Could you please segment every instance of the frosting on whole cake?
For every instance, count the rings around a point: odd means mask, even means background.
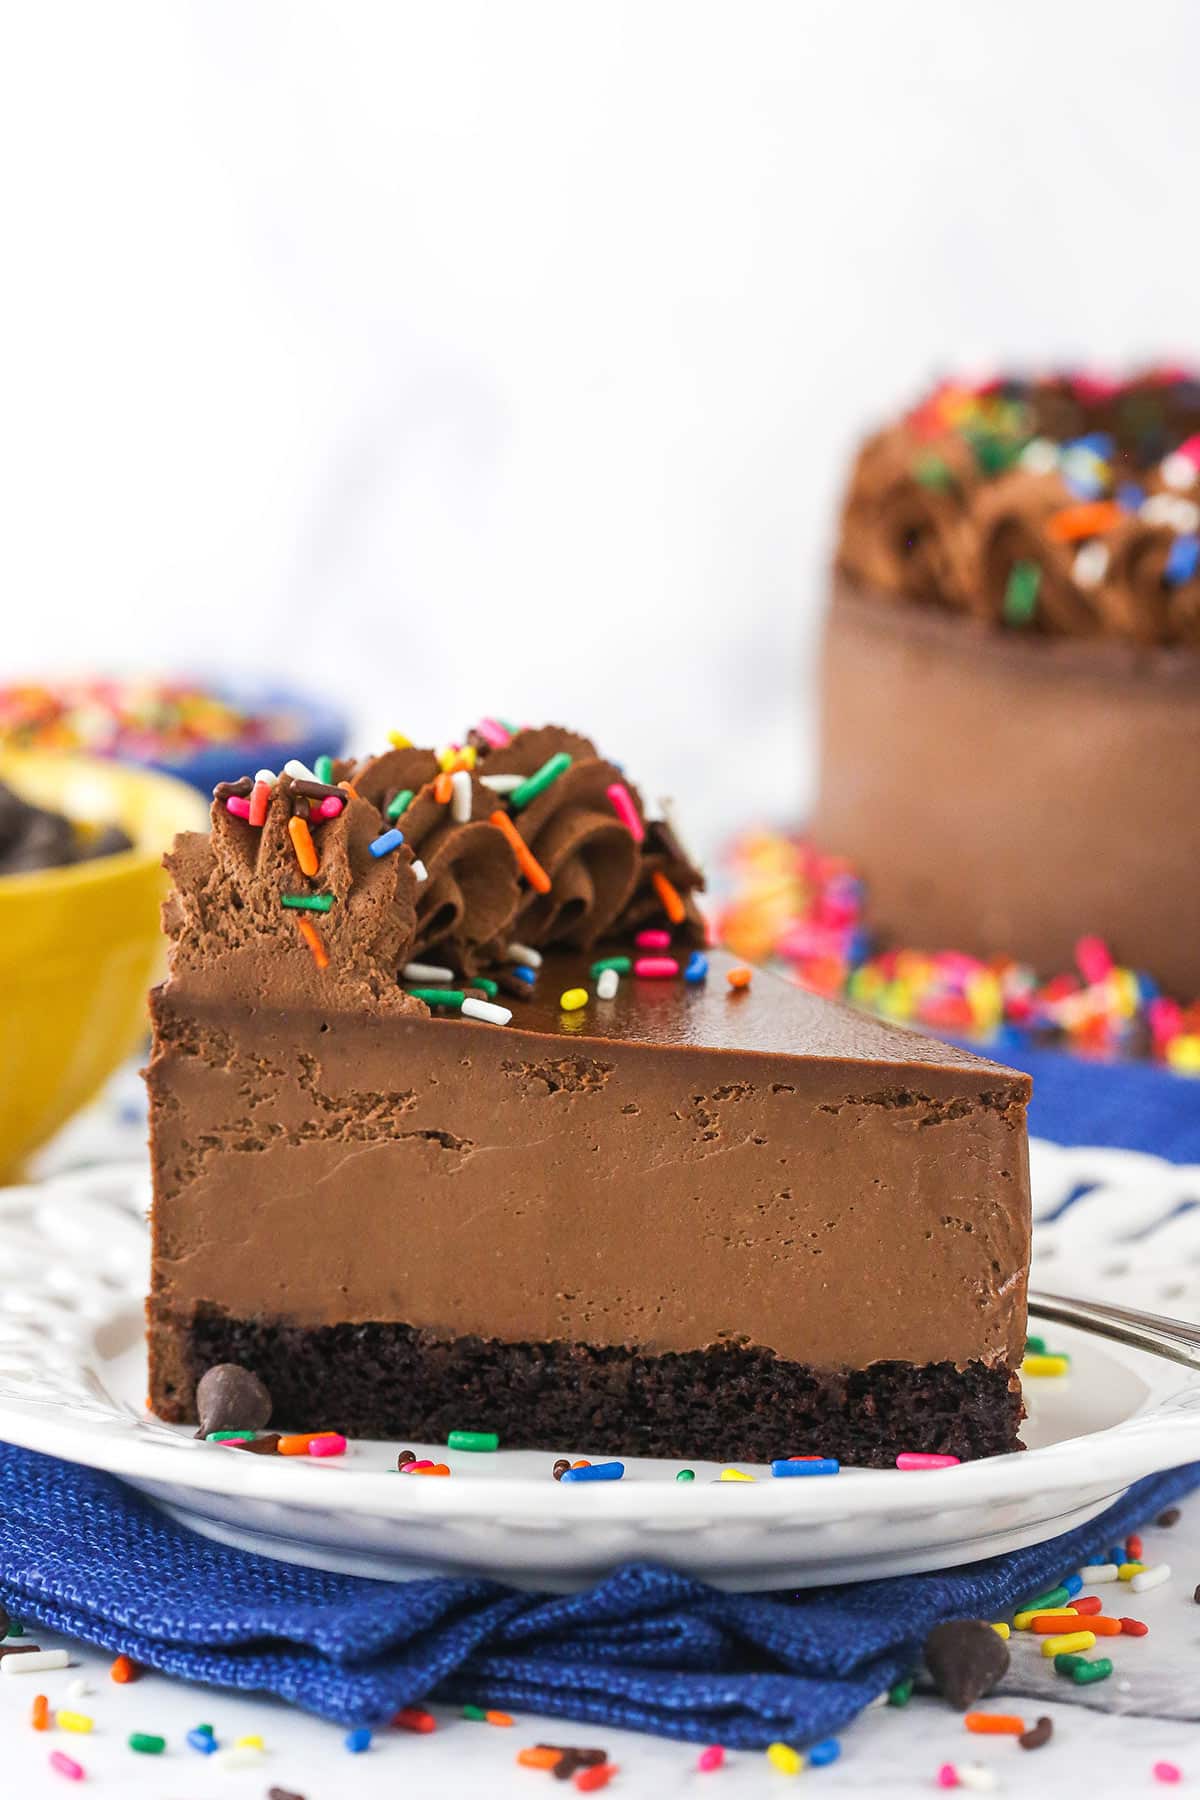
[[[1200,382],[1188,372],[1156,369],[1119,384],[1076,375],[942,384],[901,419],[871,436],[859,454],[847,491],[837,556],[843,573],[884,594],[976,615],[992,626],[1037,635],[1116,638],[1139,644],[1200,644]]]

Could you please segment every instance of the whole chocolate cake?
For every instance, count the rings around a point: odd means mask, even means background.
[[[1080,937],[1102,940],[1118,960],[1186,1001],[1200,994],[1200,938],[1193,926],[1195,872],[1200,862],[1200,385],[1177,370],[1157,370],[1118,385],[1072,376],[943,386],[866,443],[850,476],[824,647],[819,791],[811,831],[819,850],[844,858],[866,885],[870,926],[882,941],[1020,960],[1045,977],[1071,966]]]
[[[149,1071],[154,1182],[150,1373],[153,1409],[169,1420],[195,1419],[197,1381],[213,1364],[240,1363],[268,1384],[279,1426],[330,1423],[353,1435],[442,1440],[450,1429],[484,1427],[512,1446],[761,1460],[812,1451],[876,1466],[909,1449],[969,1458],[1017,1446],[1029,1238],[1024,1076],[850,1011],[705,949],[696,870],[671,828],[587,739],[557,728],[512,730],[489,720],[460,747],[437,752],[402,745],[367,763],[246,778],[217,789],[210,834],[180,837],[170,858],[170,978],[153,996],[154,1046]]]

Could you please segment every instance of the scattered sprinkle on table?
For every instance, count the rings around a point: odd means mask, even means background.
[[[1177,1764],[1166,1761],[1157,1761],[1152,1768],[1152,1774],[1155,1780],[1168,1784],[1174,1784],[1182,1781],[1182,1771]]]
[[[723,1747],[719,1745],[711,1745],[701,1751],[697,1760],[697,1769],[701,1772],[712,1772],[719,1769],[723,1766],[725,1758],[725,1752]]]
[[[154,1734],[139,1732],[134,1732],[129,1735],[127,1742],[130,1749],[141,1754],[155,1755],[162,1754],[166,1748],[166,1741],[164,1737]]]
[[[447,1447],[452,1450],[479,1452],[496,1452],[499,1447],[499,1436],[496,1432],[472,1430],[453,1430],[448,1433]]]
[[[752,975],[751,970],[743,966],[739,966],[727,971],[727,981],[730,987],[735,993],[747,991],[751,985]]]
[[[372,1741],[372,1734],[369,1728],[361,1727],[353,1730],[346,1735],[344,1743],[346,1749],[353,1754],[361,1754],[369,1749]]]
[[[84,1779],[85,1771],[81,1764],[61,1750],[56,1750],[50,1753],[49,1760],[50,1766],[58,1773],[69,1779],[77,1781]]]
[[[1015,1715],[969,1712],[964,1716],[963,1723],[968,1732],[983,1735],[1005,1735],[1020,1736],[1025,1733],[1026,1727],[1024,1719]]]
[[[1049,1716],[1041,1716],[1033,1727],[1022,1734],[1018,1741],[1023,1749],[1030,1751],[1044,1747],[1050,1740],[1053,1734],[1053,1722]]]
[[[408,1706],[398,1710],[391,1720],[391,1726],[420,1734],[427,1734],[436,1730],[436,1721],[433,1715],[426,1710],[415,1706]]]
[[[67,1667],[70,1659],[67,1650],[58,1649],[49,1651],[35,1650],[31,1653],[19,1654],[9,1651],[0,1662],[0,1672],[5,1676],[23,1675]]]

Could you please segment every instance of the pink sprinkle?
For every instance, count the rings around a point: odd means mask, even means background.
[[[1103,940],[1095,936],[1086,936],[1079,939],[1075,947],[1076,962],[1086,982],[1093,985],[1103,981],[1114,967],[1111,953]]]
[[[647,979],[667,979],[678,976],[679,970],[678,962],[672,957],[642,957],[635,960],[633,970],[635,976]]]
[[[719,1745],[713,1745],[706,1748],[700,1753],[697,1764],[698,1771],[709,1772],[720,1768],[724,1765],[725,1753],[723,1747]]]
[[[49,1757],[50,1766],[64,1776],[75,1781],[83,1780],[85,1771],[82,1766],[69,1756],[60,1750],[54,1750]]]
[[[1177,1783],[1182,1780],[1182,1772],[1178,1765],[1170,1762],[1160,1761],[1153,1764],[1152,1773],[1155,1779],[1161,1782],[1170,1784]]]
[[[959,1781],[956,1768],[953,1764],[945,1763],[939,1768],[936,1778],[936,1784],[940,1787],[945,1789],[958,1787]]]
[[[400,1472],[405,1473],[431,1468],[435,1465],[431,1459],[425,1459],[411,1462],[404,1465]]]
[[[496,720],[489,718],[485,718],[480,720],[476,728],[479,735],[483,737],[492,748],[503,748],[508,746],[511,741],[510,736]]]
[[[307,1455],[315,1457],[325,1457],[343,1454],[347,1448],[347,1439],[340,1433],[327,1433],[313,1438],[307,1448]]]
[[[250,803],[248,799],[237,796],[229,796],[226,800],[227,811],[232,815],[247,821],[250,817]]]
[[[1187,437],[1177,448],[1176,454],[1182,455],[1200,467],[1200,434]]]
[[[652,950],[668,950],[671,945],[671,935],[669,931],[660,929],[645,929],[637,933],[635,937],[635,943],[637,947]]]
[[[313,809],[314,815],[322,819],[330,819],[339,816],[343,809],[343,801],[335,796],[326,796]]]
[[[896,1467],[900,1470],[918,1470],[939,1469],[959,1465],[960,1459],[955,1456],[927,1453],[903,1452],[896,1456]]]
[[[607,796],[615,812],[638,844],[645,840],[645,830],[627,788],[622,783],[613,783],[606,789]]]

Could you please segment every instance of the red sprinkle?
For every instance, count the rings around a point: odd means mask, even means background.
[[[1142,1621],[1127,1617],[1121,1617],[1119,1621],[1121,1627],[1122,1635],[1128,1635],[1134,1637],[1141,1637],[1148,1635],[1149,1627]]]
[[[436,1730],[436,1721],[433,1715],[422,1708],[412,1706],[402,1708],[393,1716],[391,1723],[393,1727],[418,1733],[428,1733]]]
[[[1067,1609],[1085,1616],[1095,1615],[1101,1613],[1103,1602],[1099,1597],[1091,1596],[1084,1596],[1068,1602]]]
[[[129,1658],[123,1654],[117,1656],[110,1668],[110,1676],[113,1681],[121,1684],[133,1682],[139,1678],[141,1672],[137,1665]]]
[[[617,1766],[606,1763],[578,1770],[574,1776],[574,1785],[581,1791],[594,1791],[604,1787],[618,1771]]]
[[[724,1748],[718,1744],[705,1748],[700,1754],[696,1767],[702,1772],[715,1771],[723,1766],[725,1758]]]
[[[1126,1540],[1127,1559],[1131,1561],[1143,1561],[1143,1541],[1140,1535],[1132,1534]]]

